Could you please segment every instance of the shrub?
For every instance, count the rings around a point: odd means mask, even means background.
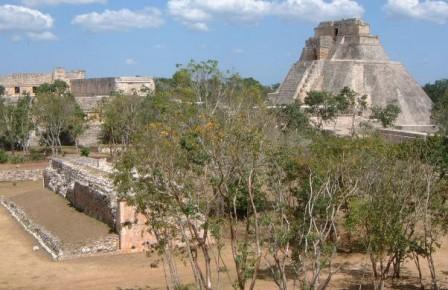
[[[29,160],[32,161],[41,161],[45,159],[45,154],[43,152],[36,150],[31,150],[29,156]]]
[[[376,106],[372,107],[372,114],[371,118],[379,120],[384,128],[387,128],[393,126],[394,122],[396,121],[398,117],[401,112],[401,108],[398,105],[394,104],[388,104],[385,108],[378,106]]]
[[[18,164],[23,163],[27,160],[26,159],[24,156],[20,155],[10,155],[9,158],[9,162],[13,164]]]
[[[81,147],[80,154],[81,156],[85,157],[89,157],[90,153],[90,148],[84,147],[82,149]]]
[[[0,164],[2,164],[7,163],[9,158],[8,157],[7,153],[4,150],[0,149]]]

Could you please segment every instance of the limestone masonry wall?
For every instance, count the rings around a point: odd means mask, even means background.
[[[65,244],[50,232],[40,225],[36,224],[24,211],[13,202],[5,198],[0,198],[0,204],[6,208],[9,212],[27,232],[34,236],[41,246],[56,260],[61,260],[70,259],[87,256],[112,253],[116,253],[119,249],[119,240],[118,236],[114,234],[110,234],[106,237],[102,239],[94,241],[87,241],[81,245],[67,247]]]
[[[111,93],[115,91],[115,78],[91,78],[93,79],[77,80],[72,80],[70,85],[71,87],[71,91],[75,97],[99,96],[107,96],[111,94]]]
[[[112,165],[103,160],[98,160],[84,157],[80,158],[53,158],[50,162],[50,166],[44,170],[44,186],[61,195],[69,200],[75,208],[82,211],[86,214],[106,223],[119,234],[120,251],[125,253],[145,250],[150,245],[155,242],[153,235],[148,232],[146,224],[147,220],[142,214],[138,214],[135,208],[127,205],[126,201],[120,201],[117,193],[114,188],[110,175],[113,171]]]
[[[10,169],[8,170],[1,170],[0,173],[0,182],[9,182],[30,181],[34,181],[41,180],[43,175],[43,170],[41,169]]]
[[[117,205],[117,195],[113,188],[113,182],[107,177],[108,172],[101,171],[101,165],[105,161],[94,161],[98,163],[93,165],[91,160],[87,158],[68,158],[64,159],[54,158],[50,161],[50,166],[44,170],[44,186],[61,195],[69,200],[75,208],[83,211],[88,215],[93,217],[107,224],[115,229]]]

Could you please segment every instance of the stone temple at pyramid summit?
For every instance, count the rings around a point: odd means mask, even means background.
[[[323,22],[316,28],[314,37],[307,40],[299,61],[294,64],[283,82],[275,93],[270,94],[270,101],[276,105],[287,104],[297,101],[303,102],[308,92],[313,91],[326,91],[336,93],[345,87],[349,87],[361,95],[367,95],[369,105],[385,106],[390,103],[395,103],[400,106],[402,112],[396,123],[403,128],[410,127],[424,127],[430,124],[430,119],[432,104],[430,99],[420,86],[407,71],[402,64],[390,60],[378,37],[371,34],[369,24],[359,19],[347,19],[339,21]]]

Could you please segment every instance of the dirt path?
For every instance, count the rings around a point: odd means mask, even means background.
[[[55,262],[45,253],[41,250],[33,252],[33,248],[37,243],[7,212],[4,208],[0,206],[0,290],[7,290],[21,289],[26,290],[46,289],[77,290],[96,289],[100,290],[149,289],[165,289],[165,280],[162,267],[151,268],[150,264],[157,260],[157,256],[148,257],[144,254],[122,255],[85,258],[59,262]],[[358,290],[360,284],[368,284],[370,279],[368,259],[361,255],[351,255],[339,258],[339,262],[347,263],[339,274],[334,277],[331,289],[341,289]],[[436,261],[439,271],[439,278],[446,288],[448,283],[448,241],[445,241],[444,246],[437,254]],[[5,194],[6,189],[9,197],[19,197],[31,190],[35,190],[38,184],[24,183],[12,190],[10,185],[0,183],[0,195]],[[404,270],[404,276],[408,278],[401,284],[389,289],[414,289],[416,273],[410,263]],[[269,276],[268,272],[264,271],[266,274],[264,278],[257,281],[257,289],[276,289]],[[179,272],[182,280],[186,283],[192,283],[192,276],[188,267],[180,265]],[[231,284],[228,280],[220,290],[231,290]],[[226,263],[231,266],[231,256],[229,252],[225,256]],[[365,290],[370,288],[363,285],[361,289]],[[59,224],[64,225],[63,221],[59,219]]]

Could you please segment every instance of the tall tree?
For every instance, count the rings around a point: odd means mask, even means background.
[[[51,84],[44,84],[38,87],[33,104],[33,115],[38,127],[38,131],[44,144],[51,148],[53,155],[62,152],[61,134],[64,132],[74,133],[75,137],[80,133],[86,121],[85,116],[75,98],[69,91],[68,85],[62,81],[58,80]]]
[[[0,134],[5,141],[10,145],[13,153],[17,146],[27,152],[28,150],[28,142],[31,131],[33,127],[31,112],[31,96],[26,95],[19,98],[17,103],[7,103],[2,99],[0,99]]]

